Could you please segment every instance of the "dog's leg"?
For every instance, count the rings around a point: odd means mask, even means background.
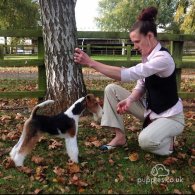
[[[22,143],[20,148],[18,152],[16,154],[13,160],[14,160],[16,166],[23,166],[23,163],[25,158],[32,150],[34,148],[40,137],[38,134],[30,139],[26,138],[23,143]]]
[[[77,143],[77,139],[76,135],[73,137],[72,137],[69,135],[67,135],[65,139],[66,147],[67,152],[69,157],[70,157],[70,160],[76,163],[78,163],[78,156],[79,152]]]
[[[27,126],[24,132],[26,133],[24,135],[23,133],[23,138],[21,138],[21,142],[20,140],[18,146],[17,145],[14,152],[16,154],[12,157],[11,157],[14,162],[16,166],[23,166],[23,163],[25,158],[32,150],[39,139],[40,138],[40,134],[37,129],[29,128],[29,126]]]
[[[26,132],[28,128],[29,124],[31,120],[29,118],[24,124],[23,130],[19,140],[17,143],[12,149],[10,153],[10,156],[13,160],[16,154],[19,150],[23,142],[26,135]]]
[[[23,143],[25,135],[25,129],[24,129],[21,136],[20,137],[19,141],[17,143],[12,149],[10,153],[10,156],[13,160],[16,154],[19,150],[19,148],[20,148],[22,143]]]
[[[24,128],[21,136],[18,142],[12,149],[10,153],[10,156],[11,158],[14,162],[16,166],[22,166],[23,164],[24,158],[26,158],[22,156],[24,155],[20,155],[19,152],[20,149],[24,142],[26,135],[26,129]]]

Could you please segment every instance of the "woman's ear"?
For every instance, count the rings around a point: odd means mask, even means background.
[[[149,40],[151,40],[151,38],[154,38],[154,34],[152,32],[148,32],[147,35]]]

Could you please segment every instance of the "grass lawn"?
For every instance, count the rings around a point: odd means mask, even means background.
[[[127,56],[115,55],[96,55],[91,57],[94,58],[92,59],[99,60],[126,60],[127,58]],[[3,58],[6,60],[12,60],[16,59],[14,60],[27,59],[38,59],[38,56],[34,55],[8,55]],[[186,61],[195,61],[195,57],[193,56],[183,56],[183,60]],[[138,56],[134,56],[134,55],[130,58],[133,60],[139,60],[141,59],[139,55]]]
[[[8,60],[15,60],[30,59],[38,59],[38,56],[36,55],[7,55],[3,57],[5,58],[3,59]]]
[[[65,193],[75,194],[79,193],[88,194],[145,194],[149,193],[154,194],[175,193],[192,194],[195,183],[194,175],[195,173],[195,110],[195,100],[184,101],[186,121],[186,126],[182,135],[178,136],[176,143],[176,150],[171,156],[171,158],[166,157],[162,157],[145,152],[139,148],[137,138],[142,124],[135,118],[129,115],[125,115],[124,119],[126,128],[126,133],[128,140],[128,147],[115,150],[108,152],[102,152],[98,149],[100,145],[108,142],[114,136],[109,129],[103,128],[94,123],[91,114],[81,117],[79,125],[78,142],[80,153],[80,162],[78,165],[69,163],[67,155],[65,151],[64,140],[45,135],[37,145],[35,150],[29,155],[25,161],[24,167],[20,168],[10,167],[8,155],[10,150],[17,142],[21,133],[24,121],[29,117],[31,108],[37,103],[37,99],[19,99],[11,100],[1,99],[0,104],[0,194],[7,194],[11,193],[15,194],[30,193],[34,194],[41,193],[45,194],[52,193],[64,194]],[[86,78],[87,88],[103,89],[112,80],[93,80]],[[161,169],[166,176],[160,176],[161,171],[155,176],[151,171],[159,164],[164,165],[167,171],[166,173]],[[36,88],[35,81],[29,81],[26,83],[22,80],[17,80],[18,86],[28,86],[32,89]],[[181,84],[186,89],[190,87],[191,80],[188,80]],[[6,85],[8,90],[13,89],[13,83],[7,81]],[[133,85],[122,84],[125,88],[131,89]]]

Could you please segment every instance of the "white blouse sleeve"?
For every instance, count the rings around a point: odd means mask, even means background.
[[[173,71],[175,67],[174,61],[170,55],[166,55],[165,53],[161,51],[162,52],[156,52],[156,53],[153,58],[148,61],[144,63],[140,63],[135,66],[128,68],[122,68],[121,73],[121,80],[122,82],[126,82],[133,81],[145,78],[150,76],[154,74],[156,74],[162,77],[166,77],[172,74]]]
[[[145,83],[143,79],[139,79],[137,82],[136,87],[135,85],[134,90],[139,90],[141,92],[145,92]]]

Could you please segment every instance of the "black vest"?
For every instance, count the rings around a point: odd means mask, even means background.
[[[176,72],[174,69],[174,72],[168,77],[163,77],[163,78],[156,75],[152,75],[146,78],[145,77],[146,96],[147,105],[147,109],[150,109],[154,112],[158,114],[167,110],[176,104],[178,100],[177,86],[176,79]],[[160,51],[164,51],[168,52],[168,50],[167,49],[162,47],[160,50]]]

